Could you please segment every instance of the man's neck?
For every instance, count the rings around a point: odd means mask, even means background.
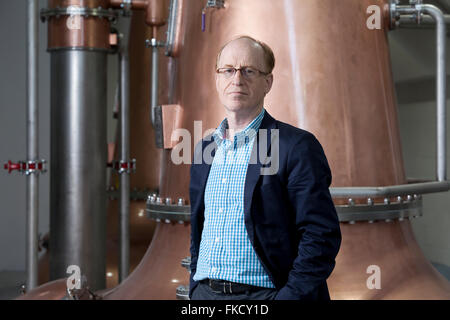
[[[235,133],[242,131],[246,127],[261,113],[263,107],[261,107],[254,109],[247,113],[237,112],[227,112],[226,114],[228,125],[227,136],[228,140],[234,137]]]

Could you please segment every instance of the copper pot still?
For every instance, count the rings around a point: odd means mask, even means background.
[[[333,175],[332,187],[383,186],[407,183],[402,156],[395,95],[390,62],[386,25],[380,30],[369,30],[366,26],[368,6],[376,4],[381,7],[384,21],[388,21],[387,0],[278,0],[238,0],[212,1],[218,5],[205,8],[206,1],[178,0],[177,29],[172,57],[166,58],[161,51],[159,102],[163,105],[163,128],[186,128],[194,135],[194,121],[202,121],[202,131],[215,128],[225,116],[215,91],[214,68],[216,54],[222,45],[236,36],[245,34],[266,42],[274,51],[277,62],[274,72],[274,85],[265,102],[265,108],[277,119],[312,132],[324,147]],[[450,284],[432,266],[423,255],[414,237],[409,218],[384,221],[359,221],[355,223],[341,222],[342,242],[334,270],[327,282],[332,299],[450,299]],[[189,285],[189,274],[181,265],[182,259],[189,256],[190,230],[188,222],[162,221],[157,224],[154,238],[139,266],[126,280],[112,290],[100,293],[103,299],[176,299],[176,288]],[[165,147],[161,154],[159,177],[159,198],[188,198],[189,164],[175,165],[170,159],[173,143],[165,134]],[[380,287],[371,285],[369,271],[375,267],[380,273]],[[134,142],[137,148],[148,143],[148,136],[142,135]],[[135,92],[148,95],[149,82]],[[158,39],[165,39],[164,29],[158,29]],[[171,112],[174,103],[183,112]],[[342,199],[334,199],[336,205],[342,205]],[[155,150],[147,150],[149,159]],[[368,199],[354,199],[359,204]]]

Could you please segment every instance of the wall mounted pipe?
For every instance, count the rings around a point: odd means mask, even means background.
[[[39,13],[38,9],[39,3],[35,0],[27,0],[27,13],[28,17],[27,22],[27,161],[36,161],[38,157],[38,29]],[[38,171],[27,175],[26,194],[26,212],[27,210],[26,227],[27,232],[26,241],[26,268],[27,272],[26,289],[30,290],[36,287],[38,283],[38,192],[39,178]]]

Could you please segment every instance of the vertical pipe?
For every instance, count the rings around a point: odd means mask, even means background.
[[[156,113],[156,108],[158,105],[158,83],[159,63],[158,46],[155,38],[152,38],[151,42],[152,46],[152,65],[151,88],[151,111],[152,123],[155,127],[156,116],[155,111]]]
[[[120,45],[119,55],[120,67],[119,77],[120,81],[120,150],[121,160],[129,163],[129,106],[129,63],[128,46],[127,41],[124,40]],[[130,178],[128,172],[122,172],[120,176],[120,245],[119,282],[121,282],[129,275],[129,252],[130,248],[129,231],[130,207]],[[128,34],[125,34],[123,38],[128,38]]]
[[[51,50],[51,166],[50,189],[51,195],[50,236],[50,280],[68,277],[67,268],[71,265],[79,266],[82,275],[86,276],[90,288],[96,290],[105,288],[106,282],[106,169],[107,158],[106,115],[107,52],[99,50],[74,50],[66,48]]]
[[[436,22],[437,34],[436,32],[437,50],[437,73],[436,78],[437,84],[436,88],[437,98],[437,168],[437,177],[438,181],[446,181],[446,26],[444,16],[440,9],[431,5],[418,5],[415,7],[420,7],[425,12],[429,13]]]
[[[27,0],[27,11],[28,15],[27,24],[27,161],[36,161],[38,157],[38,60],[38,0]],[[31,290],[37,286],[38,267],[38,191],[39,177],[38,179],[39,170],[27,175],[26,198],[26,204],[27,218],[26,227],[27,231],[26,246],[26,261],[27,279],[26,284],[27,290]]]

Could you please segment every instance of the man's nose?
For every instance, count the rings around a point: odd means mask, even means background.
[[[236,69],[236,71],[232,78],[233,84],[239,85],[242,84],[242,78],[243,78],[241,69]]]

